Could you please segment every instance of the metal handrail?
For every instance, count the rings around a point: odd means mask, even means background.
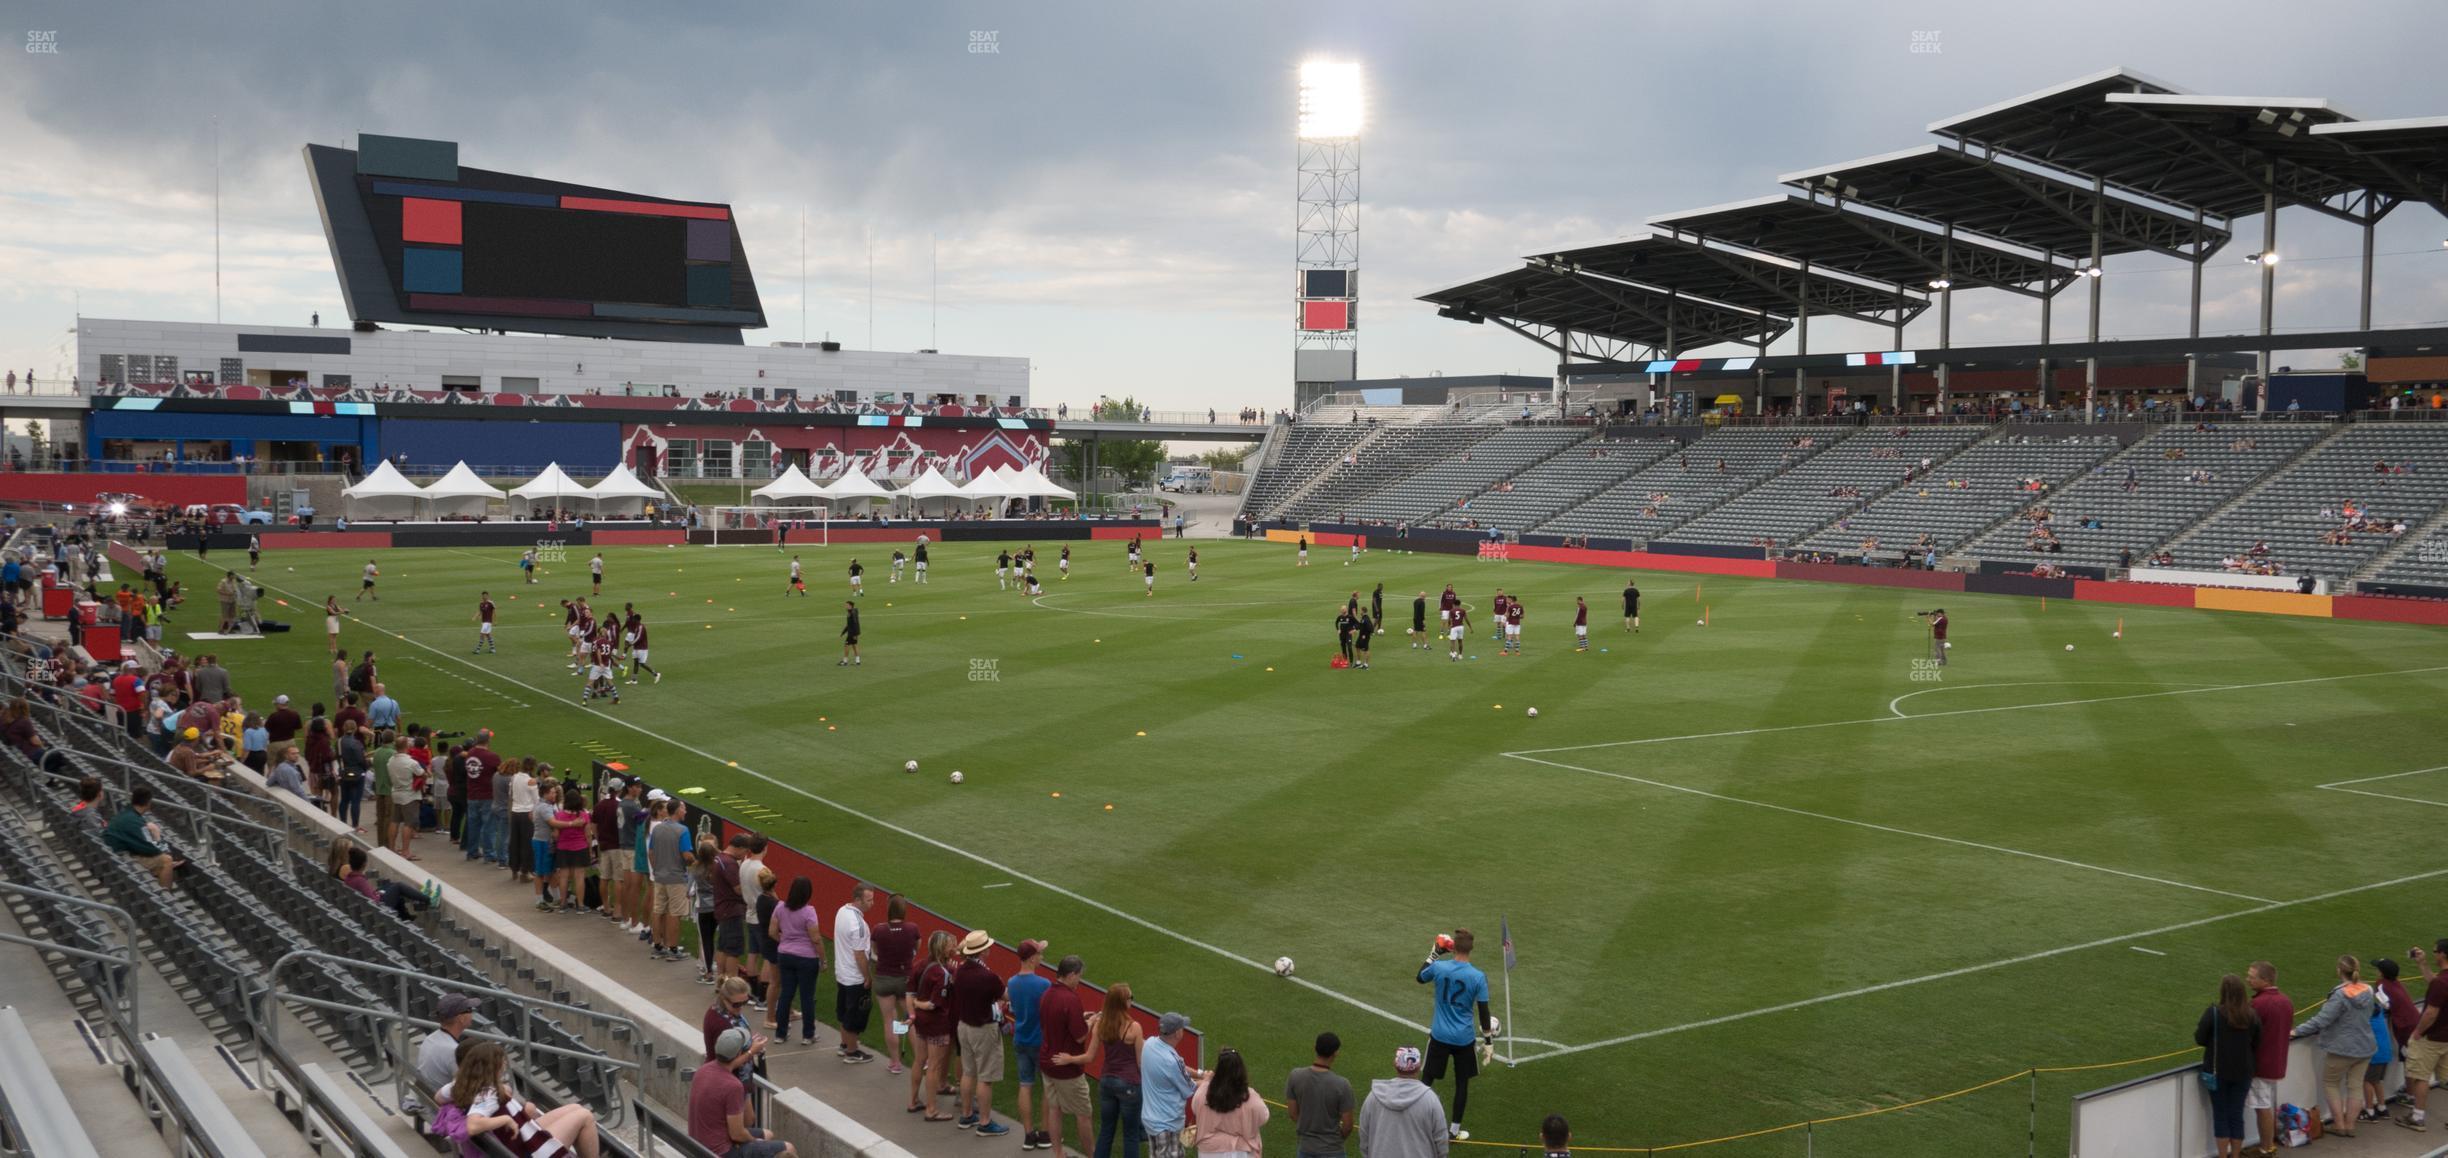
[[[275,1001],[329,1012],[363,1016],[396,1024],[395,1057],[389,1074],[399,1100],[406,1099],[408,1060],[414,1055],[407,1039],[412,1030],[439,1028],[439,1023],[414,1017],[408,1011],[409,985],[414,981],[437,980],[416,970],[300,949],[285,954],[268,968],[259,987],[247,1002],[250,1034],[258,1045],[257,1078],[263,1078],[263,1054],[279,1043]],[[482,1040],[492,1040],[518,1049],[521,1061],[530,1061],[539,1054],[569,1057],[632,1074],[633,1100],[626,1102],[616,1099],[611,1125],[617,1126],[635,1104],[641,1153],[648,1145],[645,1081],[651,1069],[652,1046],[642,1028],[633,1018],[498,989],[452,981],[449,986],[461,993],[504,1000],[520,1012],[520,1036],[515,1039],[499,1034],[476,1034]],[[398,1006],[390,1008],[354,1006],[281,990],[283,972],[296,962],[310,962],[388,976],[396,983]],[[616,1033],[624,1029],[638,1057],[627,1060],[602,1051],[574,1050],[533,1041],[533,1018],[538,1010],[558,1012],[604,1025]]]
[[[125,974],[102,970],[108,1003],[123,1042],[138,1040],[141,1031],[138,1007],[138,986],[134,981],[139,964],[135,949],[136,941],[132,916],[120,907],[84,898],[8,881],[0,881],[0,893],[32,896],[100,913],[112,920],[125,953],[119,956],[0,931],[0,942],[54,950],[70,956],[122,966]]]

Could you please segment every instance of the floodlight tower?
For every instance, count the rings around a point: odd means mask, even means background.
[[[1312,60],[1300,67],[1297,137],[1295,316],[1295,408],[1355,380],[1360,137],[1364,109],[1361,70],[1357,62]]]

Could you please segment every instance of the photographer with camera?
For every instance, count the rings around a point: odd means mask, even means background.
[[[1915,612],[1915,616],[1927,620],[1931,644],[1931,657],[1934,664],[1943,668],[1947,662],[1947,636],[1949,620],[1943,608],[1935,608],[1930,610]]]

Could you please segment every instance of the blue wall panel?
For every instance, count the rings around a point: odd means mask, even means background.
[[[622,426],[616,423],[453,419],[384,419],[380,420],[381,452],[396,462],[402,454],[410,464],[446,467],[463,460],[474,466],[514,466],[538,468],[553,461],[574,474],[603,473],[618,463]]]

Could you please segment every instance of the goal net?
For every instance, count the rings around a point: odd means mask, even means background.
[[[802,541],[812,541],[819,545],[829,544],[829,527],[834,518],[830,507],[819,506],[758,506],[699,507],[703,528],[711,532],[714,545],[782,545],[787,534]]]

